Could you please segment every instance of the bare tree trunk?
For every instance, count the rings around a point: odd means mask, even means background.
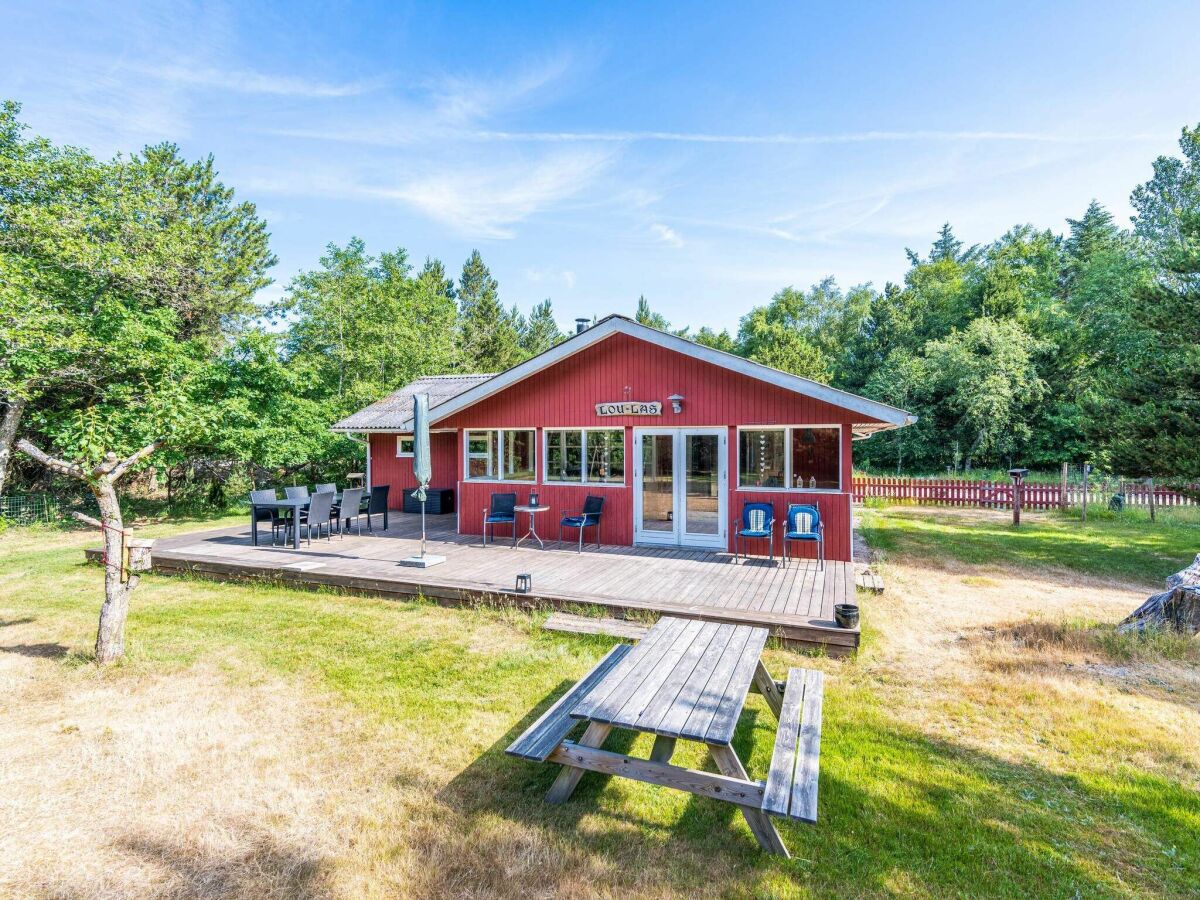
[[[3,495],[7,480],[16,436],[26,404],[26,400],[22,398],[14,398],[6,401],[4,415],[0,423],[0,495]]]
[[[117,482],[134,465],[150,455],[161,446],[162,441],[155,441],[121,461],[114,453],[107,454],[103,462],[89,469],[80,464],[53,457],[23,438],[16,447],[49,469],[85,482],[96,496],[101,516],[100,522],[76,512],[75,517],[101,528],[105,552],[105,598],[101,608],[96,644],[96,663],[103,665],[120,658],[124,651],[124,628],[128,613],[130,596],[138,583],[139,577],[129,572],[125,581],[125,533],[116,486]]]
[[[120,658],[124,652],[124,631],[128,613],[130,596],[138,583],[138,576],[130,573],[127,580],[122,582],[125,565],[125,534],[119,502],[113,481],[107,476],[102,476],[90,485],[99,505],[105,552],[105,599],[101,608],[95,650],[97,663],[103,665]]]

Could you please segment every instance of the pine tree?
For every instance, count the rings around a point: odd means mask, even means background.
[[[513,314],[501,305],[498,295],[498,284],[483,261],[478,250],[474,250],[464,265],[459,283],[459,346],[465,368],[478,372],[496,372],[505,370],[521,360],[520,336]]]
[[[1114,223],[1112,215],[1093,198],[1081,219],[1066,219],[1070,230],[1065,242],[1065,249],[1073,259],[1083,262],[1100,250],[1113,248],[1119,237],[1120,231]]]
[[[565,336],[560,330],[554,317],[551,300],[547,298],[541,303],[535,305],[526,321],[521,337],[521,344],[526,356],[533,356],[544,352],[563,340]]]
[[[946,260],[957,261],[964,244],[954,236],[950,223],[946,222],[939,231],[938,237],[933,243],[929,258],[933,262]]]
[[[659,330],[666,331],[670,331],[670,323],[660,314],[652,311],[649,304],[643,294],[639,297],[635,320],[639,323]]]

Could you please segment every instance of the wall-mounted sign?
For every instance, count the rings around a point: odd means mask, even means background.
[[[598,403],[595,407],[597,416],[660,416],[662,412],[662,402],[621,401],[623,402]]]

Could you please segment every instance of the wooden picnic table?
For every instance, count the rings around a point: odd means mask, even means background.
[[[816,821],[821,709],[823,686],[821,672],[792,667],[785,685],[774,680],[760,658],[769,633],[762,627],[664,617],[634,646],[619,644],[505,751],[525,759],[557,763],[564,766],[546,797],[552,804],[567,801],[585,771],[618,775],[737,804],[763,850],[785,856],[790,855],[770,818],[771,814],[812,823]],[[770,772],[765,783],[751,780],[731,743],[748,694],[753,689],[762,694],[779,722]],[[648,760],[603,750],[603,742],[614,727],[652,734],[656,737]],[[679,739],[705,743],[720,774],[670,765],[670,760]],[[579,720],[588,724],[578,742],[565,739]]]

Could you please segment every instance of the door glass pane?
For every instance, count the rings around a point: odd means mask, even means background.
[[[717,435],[686,434],[684,438],[686,451],[686,532],[690,534],[716,535],[720,533],[719,510],[718,449],[719,440]]]
[[[642,440],[642,527],[644,531],[673,532],[674,525],[673,435],[643,435]]]

